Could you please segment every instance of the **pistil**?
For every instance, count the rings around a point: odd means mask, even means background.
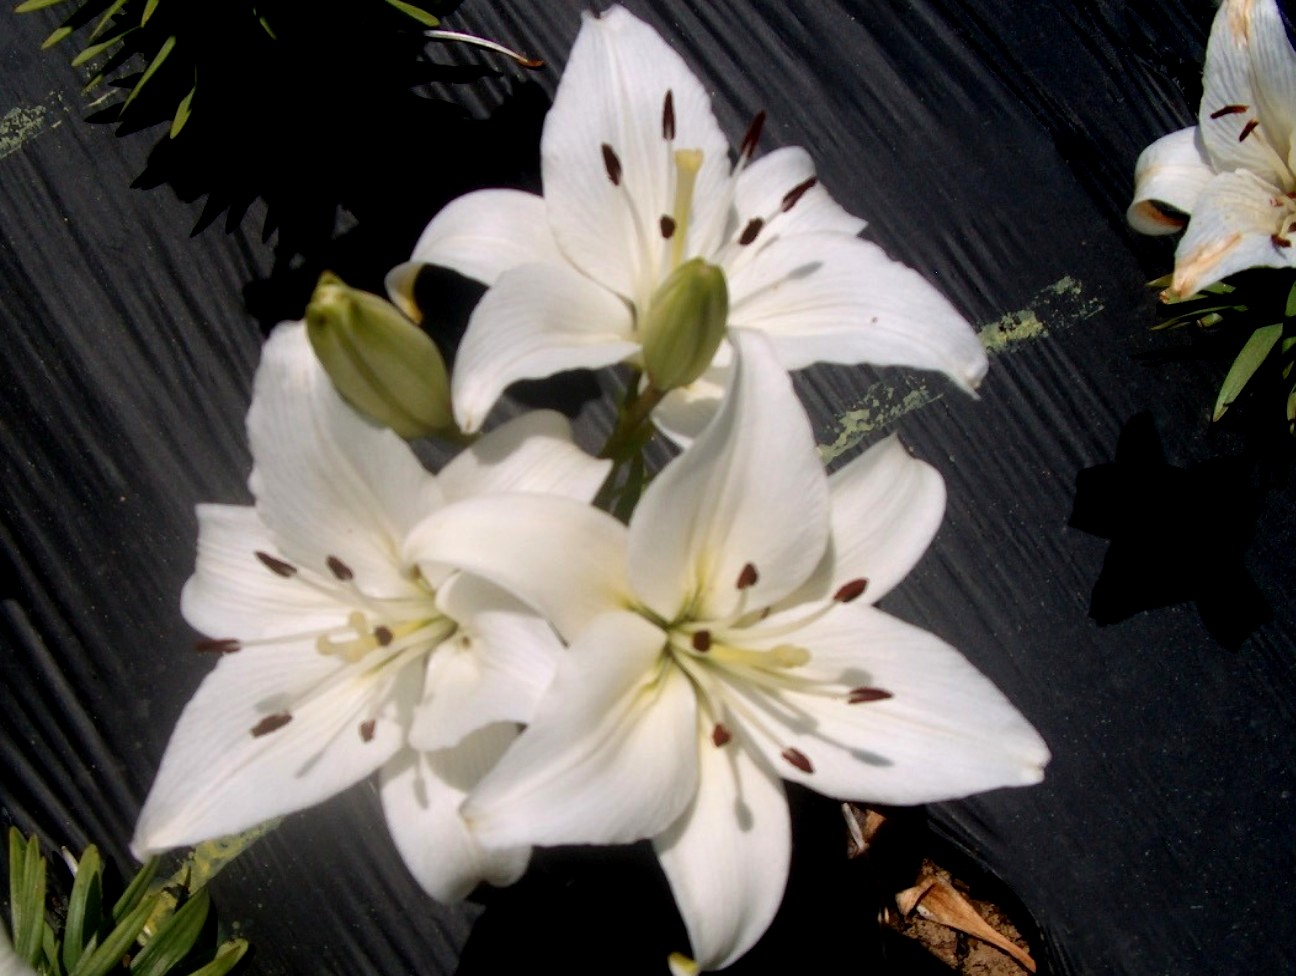
[[[673,152],[676,176],[674,203],[672,214],[671,257],[670,270],[672,271],[681,264],[684,254],[693,196],[696,180],[703,161],[703,153],[697,149],[678,149]]]

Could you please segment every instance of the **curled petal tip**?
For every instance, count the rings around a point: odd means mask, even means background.
[[[671,976],[696,976],[700,971],[700,966],[695,960],[679,952],[674,952],[668,958],[668,966]]]
[[[414,288],[419,272],[423,265],[419,262],[411,261],[396,266],[386,276],[384,284],[391,302],[415,324],[420,324],[422,320],[422,312],[414,300]]]

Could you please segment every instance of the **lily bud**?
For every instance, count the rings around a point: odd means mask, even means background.
[[[311,346],[339,394],[358,411],[407,439],[455,431],[446,366],[434,342],[393,305],[377,295],[349,287],[336,276],[326,271],[320,278],[306,311],[306,330]]]
[[[695,257],[675,269],[656,291],[641,328],[644,367],[652,385],[662,392],[687,385],[700,377],[710,364],[725,334],[728,317],[728,292],[723,270]]]

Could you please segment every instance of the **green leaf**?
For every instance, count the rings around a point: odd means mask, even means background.
[[[10,897],[11,925],[14,947],[21,958],[34,965],[41,950],[44,921],[46,878],[46,863],[39,850],[39,843],[35,835],[24,841],[16,827],[11,827],[9,833]]]
[[[132,976],[164,976],[191,951],[201,932],[209,911],[210,899],[204,887],[194,894],[175,914],[171,915],[133,960],[130,967]]]
[[[169,138],[174,139],[179,133],[187,122],[191,114],[192,101],[196,92],[196,81],[195,84],[177,106],[176,112],[169,129]]]
[[[49,35],[44,41],[41,46],[42,50],[47,49],[59,43],[73,32],[73,28],[68,26],[62,26]]]
[[[271,40],[277,41],[278,37],[271,26],[267,17],[256,11],[257,21]]]
[[[1282,323],[1276,323],[1258,328],[1254,331],[1233,363],[1219,391],[1212,417],[1212,421],[1218,421],[1224,414],[1269,354],[1282,335]]]
[[[1285,308],[1285,319],[1291,319],[1296,318],[1296,284],[1294,284],[1288,295]]]
[[[25,13],[43,9],[66,1],[64,0],[26,0],[14,7],[14,12],[19,13]]]
[[[236,939],[223,944],[214,960],[193,973],[189,976],[223,976],[232,970],[247,952],[248,944],[245,940]]]
[[[147,0],[147,2],[140,21],[141,26],[145,25],[153,15],[157,8],[160,0]]]
[[[120,11],[128,0],[114,0],[110,7],[106,10],[88,36],[88,39],[92,41],[101,34],[115,15]]]
[[[42,927],[42,954],[47,965],[48,970],[51,976],[61,976],[63,970],[59,963],[59,947],[53,928],[46,922]],[[41,968],[41,964],[38,963],[38,971],[44,972],[46,968]]]
[[[112,916],[115,921],[119,921],[127,914],[136,908],[147,892],[158,870],[159,864],[157,858],[151,858],[144,863],[131,881],[126,890],[114,905],[112,911]]]
[[[403,0],[384,0],[391,6],[424,25],[428,27],[435,27],[439,25],[439,19],[427,11],[410,3],[403,2]]]
[[[177,38],[173,35],[167,38],[126,99],[122,106],[121,112],[124,113],[145,85],[157,71],[175,47]]]
[[[1246,306],[1220,305],[1201,308],[1178,314],[1170,318],[1158,322],[1150,327],[1150,331],[1159,331],[1181,327],[1190,323],[1199,322],[1205,327],[1210,327],[1219,323],[1223,319],[1219,313],[1236,310],[1242,312],[1247,311]]]
[[[76,966],[84,951],[87,940],[98,931],[102,918],[102,863],[96,847],[92,845],[86,849],[78,863],[77,872],[69,900],[63,935],[62,962],[64,968],[70,970]]]
[[[88,46],[73,58],[71,63],[74,67],[79,66],[92,59],[123,40],[136,28],[131,28],[105,41]]]
[[[94,950],[82,956],[77,966],[70,971],[69,976],[105,976],[117,966],[133,945],[159,900],[160,895],[154,895],[141,902],[128,914],[120,922]]]

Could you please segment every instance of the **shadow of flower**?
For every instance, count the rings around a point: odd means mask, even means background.
[[[1139,413],[1122,428],[1114,461],[1080,471],[1070,526],[1112,541],[1091,596],[1090,616],[1101,625],[1117,623],[1142,611],[1187,602],[1194,602],[1208,631],[1221,644],[1235,650],[1273,611],[1246,568],[1244,558],[1255,531],[1259,510],[1259,493],[1252,481],[1252,464],[1240,457],[1214,458],[1185,469],[1168,464],[1150,413]]]

